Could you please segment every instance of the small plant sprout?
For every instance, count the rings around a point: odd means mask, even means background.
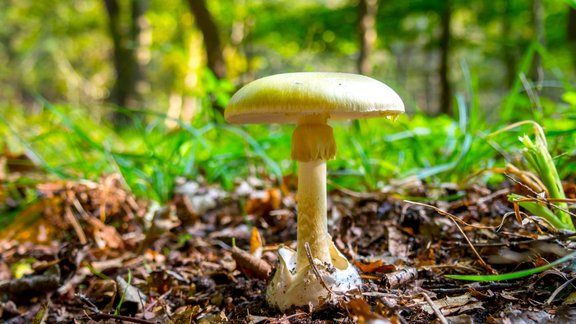
[[[560,178],[553,160],[548,150],[548,146],[543,128],[537,123],[533,121],[525,121],[510,125],[503,129],[492,134],[493,135],[520,125],[528,123],[533,124],[535,137],[534,142],[529,136],[525,135],[518,138],[524,147],[522,151],[523,156],[536,176],[528,172],[524,172],[512,166],[507,167],[505,171],[513,170],[512,173],[518,176],[521,182],[535,193],[535,197],[528,197],[516,194],[510,194],[507,199],[515,204],[515,208],[518,219],[519,217],[518,205],[524,208],[535,215],[541,217],[557,229],[566,230],[572,232],[576,231],[567,204],[570,200],[566,199]]]
[[[336,145],[332,128],[327,124],[328,120],[344,120],[384,116],[391,117],[404,112],[404,106],[399,96],[385,84],[365,76],[340,73],[290,73],[266,77],[252,82],[241,89],[232,97],[225,113],[226,120],[232,123],[297,123],[292,139],[292,159],[298,161],[298,197],[297,251],[284,247],[278,250],[280,263],[267,291],[267,302],[281,310],[285,310],[292,306],[320,306],[326,301],[358,288],[361,282],[358,272],[335,246],[327,230],[327,206],[326,161],[335,157]]]

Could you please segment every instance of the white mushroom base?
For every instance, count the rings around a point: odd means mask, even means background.
[[[332,261],[332,265],[314,259],[315,266],[319,273],[325,285],[335,293],[331,294],[318,279],[311,266],[308,264],[297,271],[296,261],[297,257],[296,251],[288,248],[281,248],[278,250],[280,262],[273,278],[267,289],[266,297],[269,304],[278,308],[282,311],[289,309],[292,306],[307,306],[318,307],[332,299],[336,299],[344,293],[359,288],[361,284],[361,280],[357,271],[337,249],[330,240],[330,252]]]

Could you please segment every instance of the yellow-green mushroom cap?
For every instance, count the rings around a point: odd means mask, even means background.
[[[368,77],[360,75],[344,73],[301,72],[274,75],[255,80],[242,88],[232,97],[225,111],[225,118],[228,122],[238,124],[261,123],[296,123],[300,119],[308,115],[327,115],[330,120],[345,120],[386,116],[394,116],[404,112],[404,105],[398,94],[384,83]]]

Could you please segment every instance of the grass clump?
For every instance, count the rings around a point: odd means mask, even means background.
[[[522,154],[527,163],[529,168],[535,176],[529,174],[523,177],[527,180],[522,183],[525,187],[534,193],[533,197],[517,194],[510,194],[507,199],[511,202],[516,203],[536,216],[542,217],[557,229],[567,230],[572,232],[576,231],[568,209],[565,193],[563,189],[562,182],[553,159],[549,152],[548,145],[543,128],[537,123],[533,121],[525,121],[523,122],[515,123],[493,134],[494,135],[503,131],[525,124],[532,124],[534,128],[534,141],[527,135],[520,136],[519,141],[523,144]]]

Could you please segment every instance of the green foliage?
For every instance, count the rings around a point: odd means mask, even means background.
[[[292,126],[256,125],[237,127],[213,121],[213,110],[205,109],[190,123],[171,118],[161,113],[146,111],[144,121],[132,128],[116,131],[103,119],[95,120],[86,110],[43,102],[43,107],[38,114],[25,117],[13,110],[1,118],[0,127],[13,147],[25,150],[48,172],[62,178],[81,178],[96,179],[105,173],[120,172],[126,184],[136,195],[162,202],[170,200],[177,177],[203,179],[210,183],[220,183],[225,189],[231,189],[237,179],[252,175],[281,179],[282,175],[294,171],[294,164],[289,158]],[[471,75],[468,94],[457,96],[458,120],[443,116],[431,118],[419,112],[411,116],[402,116],[393,122],[380,119],[333,123],[338,149],[336,160],[329,161],[330,179],[333,184],[355,190],[377,190],[387,184],[391,178],[403,179],[412,176],[429,181],[443,181],[460,182],[479,171],[503,163],[503,158],[510,159],[508,154],[500,155],[502,151],[513,152],[517,144],[508,137],[502,138],[496,143],[484,135],[508,122],[504,120],[489,126],[485,122],[489,117],[479,108],[481,104]],[[544,121],[554,152],[568,152],[556,159],[560,177],[569,173],[574,155],[570,140],[576,131],[576,118],[567,119],[546,108]],[[177,127],[167,127],[168,122],[175,123]],[[495,144],[506,149],[494,150]],[[563,97],[570,99],[570,92]],[[561,103],[549,103],[561,107]],[[124,109],[128,114],[135,111]],[[217,84],[212,88],[223,88]]]
[[[354,71],[359,48],[357,30],[357,4],[349,1],[225,1],[207,1],[225,43],[224,52],[230,72],[226,79],[219,80],[206,70],[201,37],[185,0],[152,1],[145,17],[151,28],[153,39],[144,53],[146,67],[142,106],[137,111],[145,116],[132,128],[114,129],[106,119],[112,109],[103,104],[114,81],[111,41],[107,29],[108,18],[101,1],[61,2],[49,5],[40,1],[11,0],[0,2],[0,102],[0,140],[13,151],[24,152],[52,176],[70,179],[96,179],[105,173],[120,172],[127,186],[137,195],[161,202],[170,200],[177,177],[196,178],[231,189],[236,180],[251,175],[281,179],[281,175],[295,171],[289,158],[292,127],[256,125],[239,127],[226,125],[212,103],[223,107],[237,86],[257,76],[289,71],[318,70]],[[485,135],[508,124],[529,118],[546,128],[550,144],[548,148],[561,178],[576,173],[575,152],[572,138],[576,133],[576,93],[574,89],[573,54],[566,42],[567,10],[572,1],[544,1],[547,48],[534,42],[529,3],[521,0],[495,1],[453,1],[451,76],[454,84],[456,116],[429,116],[428,105],[435,100],[435,83],[430,81],[437,68],[432,62],[438,54],[439,14],[443,1],[413,1],[380,3],[376,28],[379,36],[373,53],[374,77],[390,84],[402,94],[409,114],[393,122],[376,119],[333,124],[338,147],[337,159],[329,162],[330,178],[333,184],[356,190],[379,190],[393,178],[414,177],[432,182],[462,182],[478,171],[516,159],[507,152],[519,151],[514,136],[493,141]],[[171,101],[194,102],[198,111],[190,121],[166,113],[170,108],[186,106]],[[530,82],[535,56],[542,58],[545,75],[544,83]],[[509,86],[504,80],[508,67],[514,77]],[[136,109],[113,108],[133,115]],[[505,29],[506,24],[515,30],[513,34]],[[124,11],[123,22],[131,18]],[[5,187],[15,192],[13,183]]]
[[[529,166],[543,183],[547,194],[545,198],[557,199],[560,202],[546,203],[540,200],[534,201],[528,201],[528,197],[515,194],[509,195],[508,198],[511,202],[517,202],[520,206],[525,208],[535,215],[542,217],[552,224],[555,228],[576,231],[568,211],[568,206],[566,202],[561,201],[566,199],[561,180],[559,176],[553,160],[548,150],[548,146],[544,131],[540,125],[532,121],[528,121],[523,123],[518,123],[508,126],[506,129],[527,123],[534,124],[535,143],[526,134],[518,138],[524,146],[522,153]],[[534,199],[541,197],[531,197]],[[501,131],[492,134],[495,135]]]
[[[548,264],[538,267],[532,269],[524,270],[516,272],[504,274],[490,275],[445,275],[445,277],[458,280],[473,281],[487,282],[488,281],[495,281],[512,280],[521,278],[540,273],[566,262],[570,261],[576,257],[576,252],[573,252]]]

